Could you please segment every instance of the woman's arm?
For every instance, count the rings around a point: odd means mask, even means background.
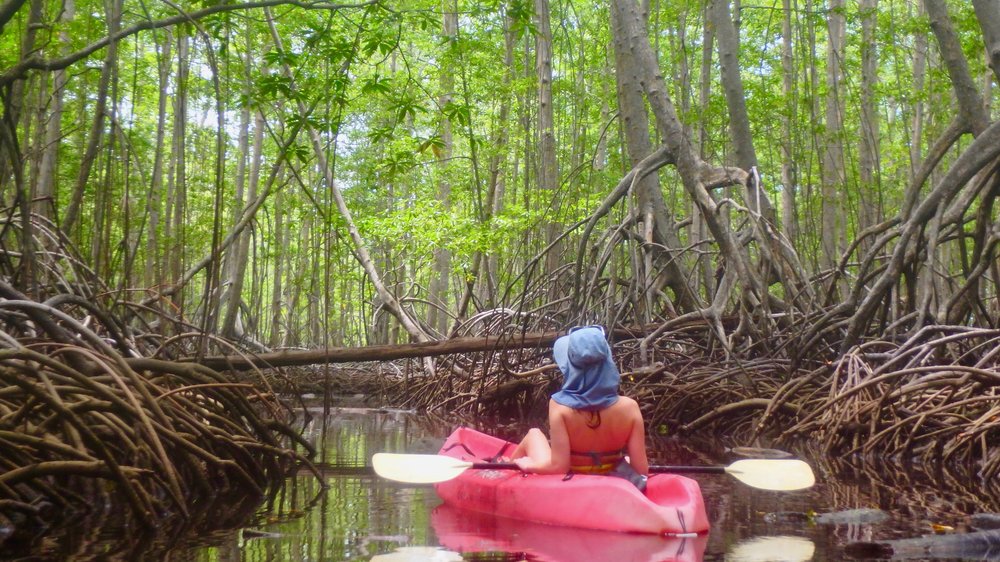
[[[633,399],[630,409],[630,416],[632,420],[632,425],[627,444],[627,450],[629,457],[629,462],[634,469],[641,474],[648,475],[649,467],[646,450],[644,422],[641,411],[637,403]]]
[[[570,446],[568,430],[566,426],[564,411],[569,409],[550,400],[549,411],[549,420],[551,443],[551,451],[550,464],[546,473],[564,474],[570,470]]]
[[[568,433],[564,419],[560,411],[563,407],[550,401],[549,414],[549,426],[550,440],[546,440],[540,431],[532,430],[522,442],[526,456],[515,458],[513,462],[526,472],[545,474],[558,474],[568,472],[570,464],[570,449]]]

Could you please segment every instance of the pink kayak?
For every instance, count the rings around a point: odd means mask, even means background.
[[[449,506],[516,519],[563,526],[624,532],[669,535],[700,533],[708,530],[709,524],[698,482],[676,474],[650,475],[645,495],[623,478],[578,473],[571,476],[526,474],[515,470],[469,469],[454,479],[434,485],[438,494]],[[512,452],[515,445],[469,428],[460,427],[449,436],[439,453],[465,461],[479,462],[489,461]]]

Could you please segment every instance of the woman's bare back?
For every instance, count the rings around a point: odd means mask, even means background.
[[[644,428],[641,412],[636,401],[627,397],[621,396],[614,404],[597,412],[591,412],[569,408],[553,401],[550,402],[550,427],[553,432],[553,456],[558,459],[562,457],[563,451],[568,455],[572,453],[612,453],[623,450],[629,455],[631,464],[641,473],[645,474],[649,468],[646,457]],[[555,439],[558,425],[563,426],[567,443],[564,449],[556,444],[561,439]]]

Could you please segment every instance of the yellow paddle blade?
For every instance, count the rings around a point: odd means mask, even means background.
[[[441,482],[453,479],[472,466],[473,463],[452,458],[444,455],[376,453],[372,459],[372,464],[375,471],[381,477],[401,482],[417,484],[424,484]]]
[[[809,465],[803,461],[795,459],[745,459],[737,461],[726,467],[725,471],[742,482],[750,486],[762,489],[780,491],[788,491],[808,488],[814,485],[815,479],[813,472]]]

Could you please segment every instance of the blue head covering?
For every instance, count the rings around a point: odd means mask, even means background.
[[[553,346],[553,356],[557,365],[565,377],[561,390],[552,395],[553,401],[571,408],[586,410],[601,410],[615,403],[618,398],[619,373],[613,361],[610,348],[605,338],[604,330],[599,326],[589,326],[571,330],[569,334],[556,340]]]

